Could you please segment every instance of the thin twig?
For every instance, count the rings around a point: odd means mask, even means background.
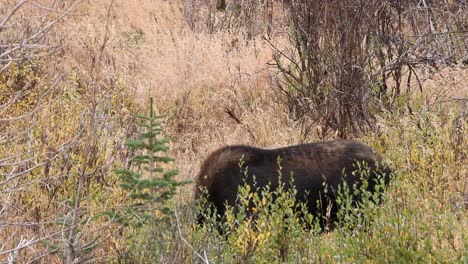
[[[203,263],[209,264],[209,261],[207,256],[206,255],[206,251],[204,251],[204,257],[198,253],[188,241],[183,237],[178,216],[177,209],[175,209],[175,214],[177,227],[179,235],[181,239],[195,254],[195,255],[203,261]]]

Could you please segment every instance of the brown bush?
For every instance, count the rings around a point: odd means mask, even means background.
[[[392,108],[405,90],[409,93],[414,77],[421,88],[418,69],[422,67],[435,68],[439,65],[458,61],[466,55],[466,24],[461,22],[460,17],[467,18],[466,5],[462,3],[436,3],[428,5],[423,1],[330,1],[291,0],[286,2],[286,7],[289,14],[290,24],[288,47],[284,50],[272,45],[276,50],[274,66],[280,71],[275,86],[291,117],[298,119],[310,118],[327,130],[338,131],[342,138],[372,127],[375,112],[382,107]]]

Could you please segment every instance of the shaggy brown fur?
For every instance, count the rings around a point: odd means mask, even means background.
[[[333,141],[298,145],[275,149],[263,149],[246,146],[228,146],[219,149],[210,154],[203,163],[196,180],[195,200],[201,197],[200,187],[206,187],[208,194],[208,199],[216,208],[218,213],[222,216],[225,210],[225,203],[233,206],[236,199],[238,188],[244,177],[248,184],[253,185],[253,175],[255,175],[256,186],[262,187],[271,184],[271,189],[275,189],[278,185],[278,157],[281,157],[282,177],[282,182],[289,183],[289,174],[293,172],[298,201],[307,202],[308,210],[313,214],[325,214],[328,206],[332,221],[336,215],[337,209],[334,194],[330,195],[344,180],[351,189],[354,184],[358,186],[364,179],[357,173],[352,173],[357,170],[356,162],[365,162],[369,167],[371,173],[368,177],[369,186],[368,190],[373,192],[377,178],[383,175],[385,184],[388,184],[390,171],[388,167],[376,168],[382,161],[381,157],[377,154],[367,145],[354,141],[337,140]],[[244,165],[249,169],[247,178],[239,166],[239,160],[243,157]],[[324,196],[324,185],[325,181],[328,188],[328,197]],[[325,201],[329,202],[324,206],[317,206]]]

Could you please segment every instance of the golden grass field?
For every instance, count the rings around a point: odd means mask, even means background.
[[[259,39],[247,43],[235,36],[223,33],[212,35],[192,32],[184,22],[182,4],[178,1],[103,1],[98,4],[86,0],[77,12],[85,15],[77,16],[78,22],[73,20],[68,31],[72,37],[66,39],[64,64],[71,68],[87,69],[86,50],[83,44],[92,39],[98,42],[103,39],[108,25],[109,44],[106,48],[106,54],[112,58],[112,65],[106,65],[124,77],[139,103],[154,97],[157,109],[163,113],[169,111],[176,116],[174,120],[168,120],[168,131],[172,141],[174,153],[183,179],[192,178],[200,161],[211,151],[225,144],[251,144],[264,147],[275,147],[303,142],[300,126],[281,113],[281,106],[273,104],[275,97],[270,88],[270,77],[276,73],[269,70],[266,64],[272,59],[272,51],[266,42]],[[429,91],[425,96],[428,103],[441,98],[466,98],[468,91],[468,70],[464,67],[456,66],[444,69],[435,75],[423,80],[423,87]],[[225,107],[232,108],[244,124],[239,125],[224,112]],[[306,141],[315,141],[320,139],[320,134],[312,133]],[[111,18],[105,17],[112,2]],[[275,42],[280,43],[282,39],[280,34]],[[317,127],[313,132],[321,130]]]
[[[199,163],[209,152],[225,144],[253,144],[266,147],[280,146],[300,142],[300,128],[285,116],[276,114],[278,110],[271,102],[274,96],[269,88],[270,76],[266,63],[271,60],[271,49],[263,40],[255,40],[248,44],[234,36],[220,33],[215,35],[193,33],[185,24],[180,3],[167,1],[115,1],[109,23],[109,33],[110,39],[106,52],[112,59],[112,63],[124,77],[136,96],[136,101],[143,102],[154,96],[156,106],[161,113],[170,111],[175,117],[167,128],[172,141],[174,153],[183,179],[192,178]],[[90,14],[79,18],[79,23],[73,22],[71,38],[67,40],[65,50],[67,54],[65,64],[70,67],[87,68],[86,51],[81,43],[94,38],[102,38],[105,33],[105,16],[108,10],[109,3],[102,2],[98,5],[89,2],[80,7]],[[232,108],[243,121],[243,125],[239,125],[223,111],[226,106]],[[135,45],[131,39],[141,36]]]

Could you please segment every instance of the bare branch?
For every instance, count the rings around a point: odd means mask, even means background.
[[[45,7],[29,0],[24,0],[17,4],[3,19],[0,23],[0,34],[6,31],[7,25],[18,11],[26,4],[29,3],[38,8],[47,11],[47,15],[42,16],[42,21],[34,33],[28,36],[24,36],[18,40],[10,40],[10,43],[4,43],[0,42],[0,63],[5,63],[6,65],[1,66],[0,73],[4,72],[9,67],[13,61],[38,57],[48,55],[48,51],[41,54],[36,53],[51,49],[56,49],[58,45],[45,44],[45,38],[47,37],[47,33],[60,21],[66,16],[70,14],[83,0],[76,0],[67,8],[63,11],[53,7],[57,1],[53,2],[52,7]],[[52,14],[55,17],[49,20]],[[0,39],[3,41],[8,41],[8,39]]]
[[[177,209],[176,208],[174,213],[175,215],[177,228],[179,235],[179,236],[184,243],[185,244],[190,248],[201,261],[203,261],[203,263],[209,264],[209,261],[207,255],[206,257],[206,252],[204,252],[204,256],[200,255],[193,247],[183,236],[180,226]]]
[[[12,17],[22,6],[28,2],[30,1],[28,0],[23,0],[14,7],[13,8],[10,12],[0,23],[0,33],[2,29],[6,24]]]

